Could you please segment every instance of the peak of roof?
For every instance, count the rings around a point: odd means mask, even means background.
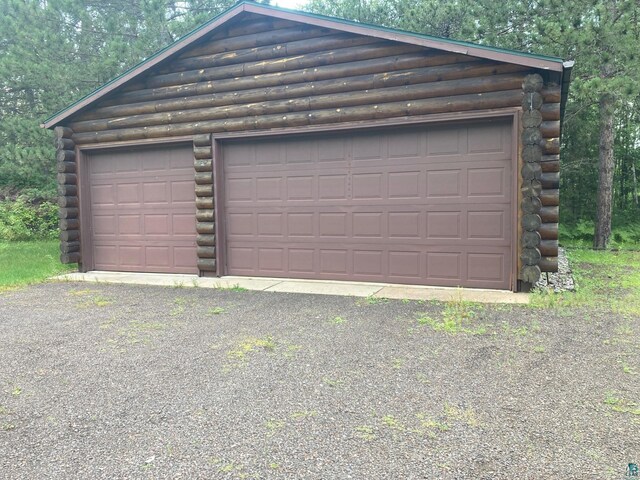
[[[122,85],[179,52],[243,12],[274,17],[362,35],[372,36],[382,39],[412,44],[475,57],[529,66],[533,68],[562,72],[566,69],[570,69],[572,65],[564,64],[560,58],[516,51],[400,30],[312,13],[257,3],[252,1],[243,0],[193,30],[171,44],[153,54],[93,91],[47,118],[41,126],[45,128],[52,128],[74,114],[90,105]]]

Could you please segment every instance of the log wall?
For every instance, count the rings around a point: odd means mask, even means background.
[[[70,128],[62,127],[56,127],[54,131],[57,162],[58,197],[61,262],[66,264],[71,263],[77,263],[81,261],[80,250],[79,207],[75,145],[72,139],[73,132]]]
[[[516,107],[523,108],[521,143],[522,168],[519,259],[519,280],[533,284],[542,272],[557,269],[557,246],[560,104],[560,88],[528,67],[502,63],[286,21],[248,16],[242,21],[228,26],[108,96],[93,107],[72,117],[61,139],[61,152],[72,152],[74,144],[81,145],[194,135],[194,161],[196,185],[198,264],[202,274],[215,274],[215,212],[214,208],[211,134],[227,132],[345,123],[419,115]],[[79,238],[76,209],[75,159],[65,153],[61,153],[59,168],[63,169],[61,207],[65,208],[66,222],[62,235],[68,261],[80,261],[79,247],[74,244]]]
[[[80,145],[107,142],[334,123],[519,106],[522,98],[521,81],[531,70],[526,67],[501,63],[389,41],[279,20],[270,31],[264,19],[247,17],[244,22],[233,26],[227,37],[219,34],[194,46],[150,73],[98,103],[95,107],[72,118],[73,139]]]

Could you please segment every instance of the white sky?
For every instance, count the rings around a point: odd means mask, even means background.
[[[275,0],[271,3],[273,4],[280,7],[294,9],[300,9],[301,5],[307,2],[304,1],[306,0]]]

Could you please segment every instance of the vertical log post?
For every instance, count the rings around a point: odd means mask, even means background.
[[[540,215],[542,204],[540,199],[542,171],[541,163],[543,150],[541,144],[543,140],[541,128],[543,117],[540,110],[543,104],[543,97],[542,92],[544,84],[543,78],[538,74],[532,74],[526,76],[523,82],[523,89],[524,93],[522,105],[523,109],[521,139],[523,164],[521,169],[522,181],[521,225],[522,229],[522,237],[520,238],[519,253],[521,265],[518,277],[524,283],[522,290],[528,290],[539,280],[541,273],[539,264],[541,257],[540,248],[540,236],[537,232],[542,222]]]
[[[198,259],[197,264],[201,276],[212,276],[216,274],[215,247],[216,249],[215,228],[214,194],[213,175],[213,156],[211,134],[195,135],[193,141],[195,177],[196,188],[197,252]]]
[[[559,203],[560,161],[560,120],[550,119],[544,119],[540,128],[542,139],[540,144],[542,150],[541,165],[542,169],[541,182],[542,189],[540,196],[542,206],[540,214],[542,221],[539,231],[545,238],[545,248],[539,265],[542,272],[558,272],[558,241]],[[547,107],[548,111],[560,111],[561,89],[559,85],[548,81],[541,92],[543,99],[543,107]]]
[[[59,216],[60,244],[60,261],[65,264],[81,262],[80,245],[79,216],[79,208],[77,180],[77,167],[74,141],[72,139],[73,131],[67,127],[57,126],[54,130],[55,137],[54,142],[56,149]]]

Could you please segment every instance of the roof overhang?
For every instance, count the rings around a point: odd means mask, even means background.
[[[41,126],[45,128],[51,128],[61,123],[69,117],[112,92],[141,74],[178,53],[190,45],[207,35],[220,26],[244,12],[297,22],[357,34],[393,41],[422,46],[438,50],[502,62],[526,66],[533,68],[563,73],[571,67],[558,58],[525,53],[425,35],[407,32],[303,12],[249,2],[242,1],[150,57],[144,60],[109,82],[45,120]],[[563,75],[567,80],[567,89],[569,75]]]

